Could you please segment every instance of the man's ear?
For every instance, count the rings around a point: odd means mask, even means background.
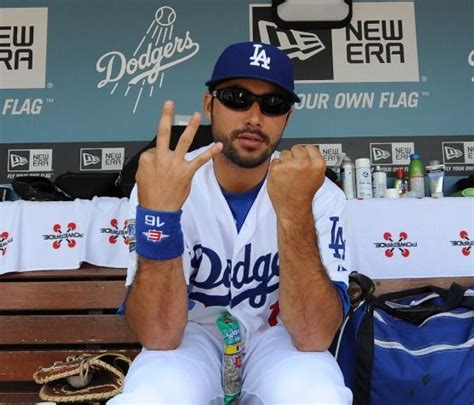
[[[213,98],[211,94],[209,93],[205,93],[203,99],[203,110],[205,117],[209,120],[207,121],[211,122],[212,102]]]

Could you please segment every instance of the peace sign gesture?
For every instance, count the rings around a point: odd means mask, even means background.
[[[143,152],[140,157],[136,178],[138,190],[138,201],[142,207],[153,210],[170,211],[177,211],[181,209],[189,194],[192,178],[198,169],[222,150],[222,143],[217,143],[190,161],[185,160],[185,156],[192,142],[201,122],[201,117],[200,113],[194,113],[188,125],[180,138],[174,151],[170,150],[170,136],[174,113],[174,102],[166,101],[163,106],[162,113],[157,132],[156,147]]]

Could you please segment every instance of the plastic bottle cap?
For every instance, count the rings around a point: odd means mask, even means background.
[[[412,160],[416,159],[420,159],[420,154],[416,153],[412,153],[411,155],[410,153],[410,159]]]
[[[396,171],[396,177],[399,178],[403,179],[405,176],[405,169],[403,168],[398,168]]]
[[[359,158],[355,160],[355,168],[369,168],[370,166],[370,159],[366,158]]]
[[[398,198],[400,197],[399,192],[397,189],[393,188],[387,188],[384,192],[384,198]]]
[[[429,166],[436,166],[440,165],[440,161],[438,160],[430,160],[429,162]]]

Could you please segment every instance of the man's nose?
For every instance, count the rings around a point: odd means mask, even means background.
[[[257,100],[255,100],[247,111],[246,120],[246,124],[251,127],[260,127],[262,124],[263,117],[263,113],[261,111],[260,106]]]

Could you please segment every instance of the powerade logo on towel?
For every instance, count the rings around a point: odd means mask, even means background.
[[[468,232],[465,230],[461,230],[459,233],[460,240],[451,240],[450,242],[452,246],[456,247],[461,248],[461,253],[465,256],[469,256],[471,253],[471,251],[474,246],[474,239],[471,239]]]
[[[0,89],[14,89],[45,88],[46,66],[47,30],[48,9],[44,7],[40,8],[0,8]]]
[[[120,227],[117,218],[110,219],[110,227],[106,227],[100,228],[100,233],[109,235],[108,240],[109,244],[116,244],[117,240],[121,239],[125,245],[129,245],[128,231],[129,233],[128,220],[125,220],[123,227]]]
[[[73,222],[69,222],[65,230],[60,224],[54,224],[52,228],[54,233],[55,234],[43,234],[43,239],[49,241],[53,241],[52,245],[53,249],[57,250],[63,245],[63,241],[65,241],[67,248],[74,248],[77,244],[77,240],[83,238],[84,234],[77,231],[77,225]]]
[[[10,236],[9,232],[5,231],[1,232],[0,233],[0,256],[5,256],[7,253],[7,246],[11,243],[13,242],[13,237]]]
[[[384,249],[384,253],[386,257],[391,258],[394,256],[395,252],[399,252],[404,259],[410,255],[410,248],[417,248],[417,242],[413,242],[408,240],[408,234],[405,232],[400,232],[398,237],[393,237],[390,232],[385,232],[383,236],[385,242],[378,242],[374,243],[375,248],[379,248]]]
[[[272,21],[270,5],[250,5],[251,40],[273,44],[288,54],[293,61],[295,70],[295,81],[300,82],[386,82],[419,81],[418,59],[414,3],[410,2],[369,2],[365,3],[353,3],[353,16],[349,25],[344,29],[299,31],[281,29]]]

